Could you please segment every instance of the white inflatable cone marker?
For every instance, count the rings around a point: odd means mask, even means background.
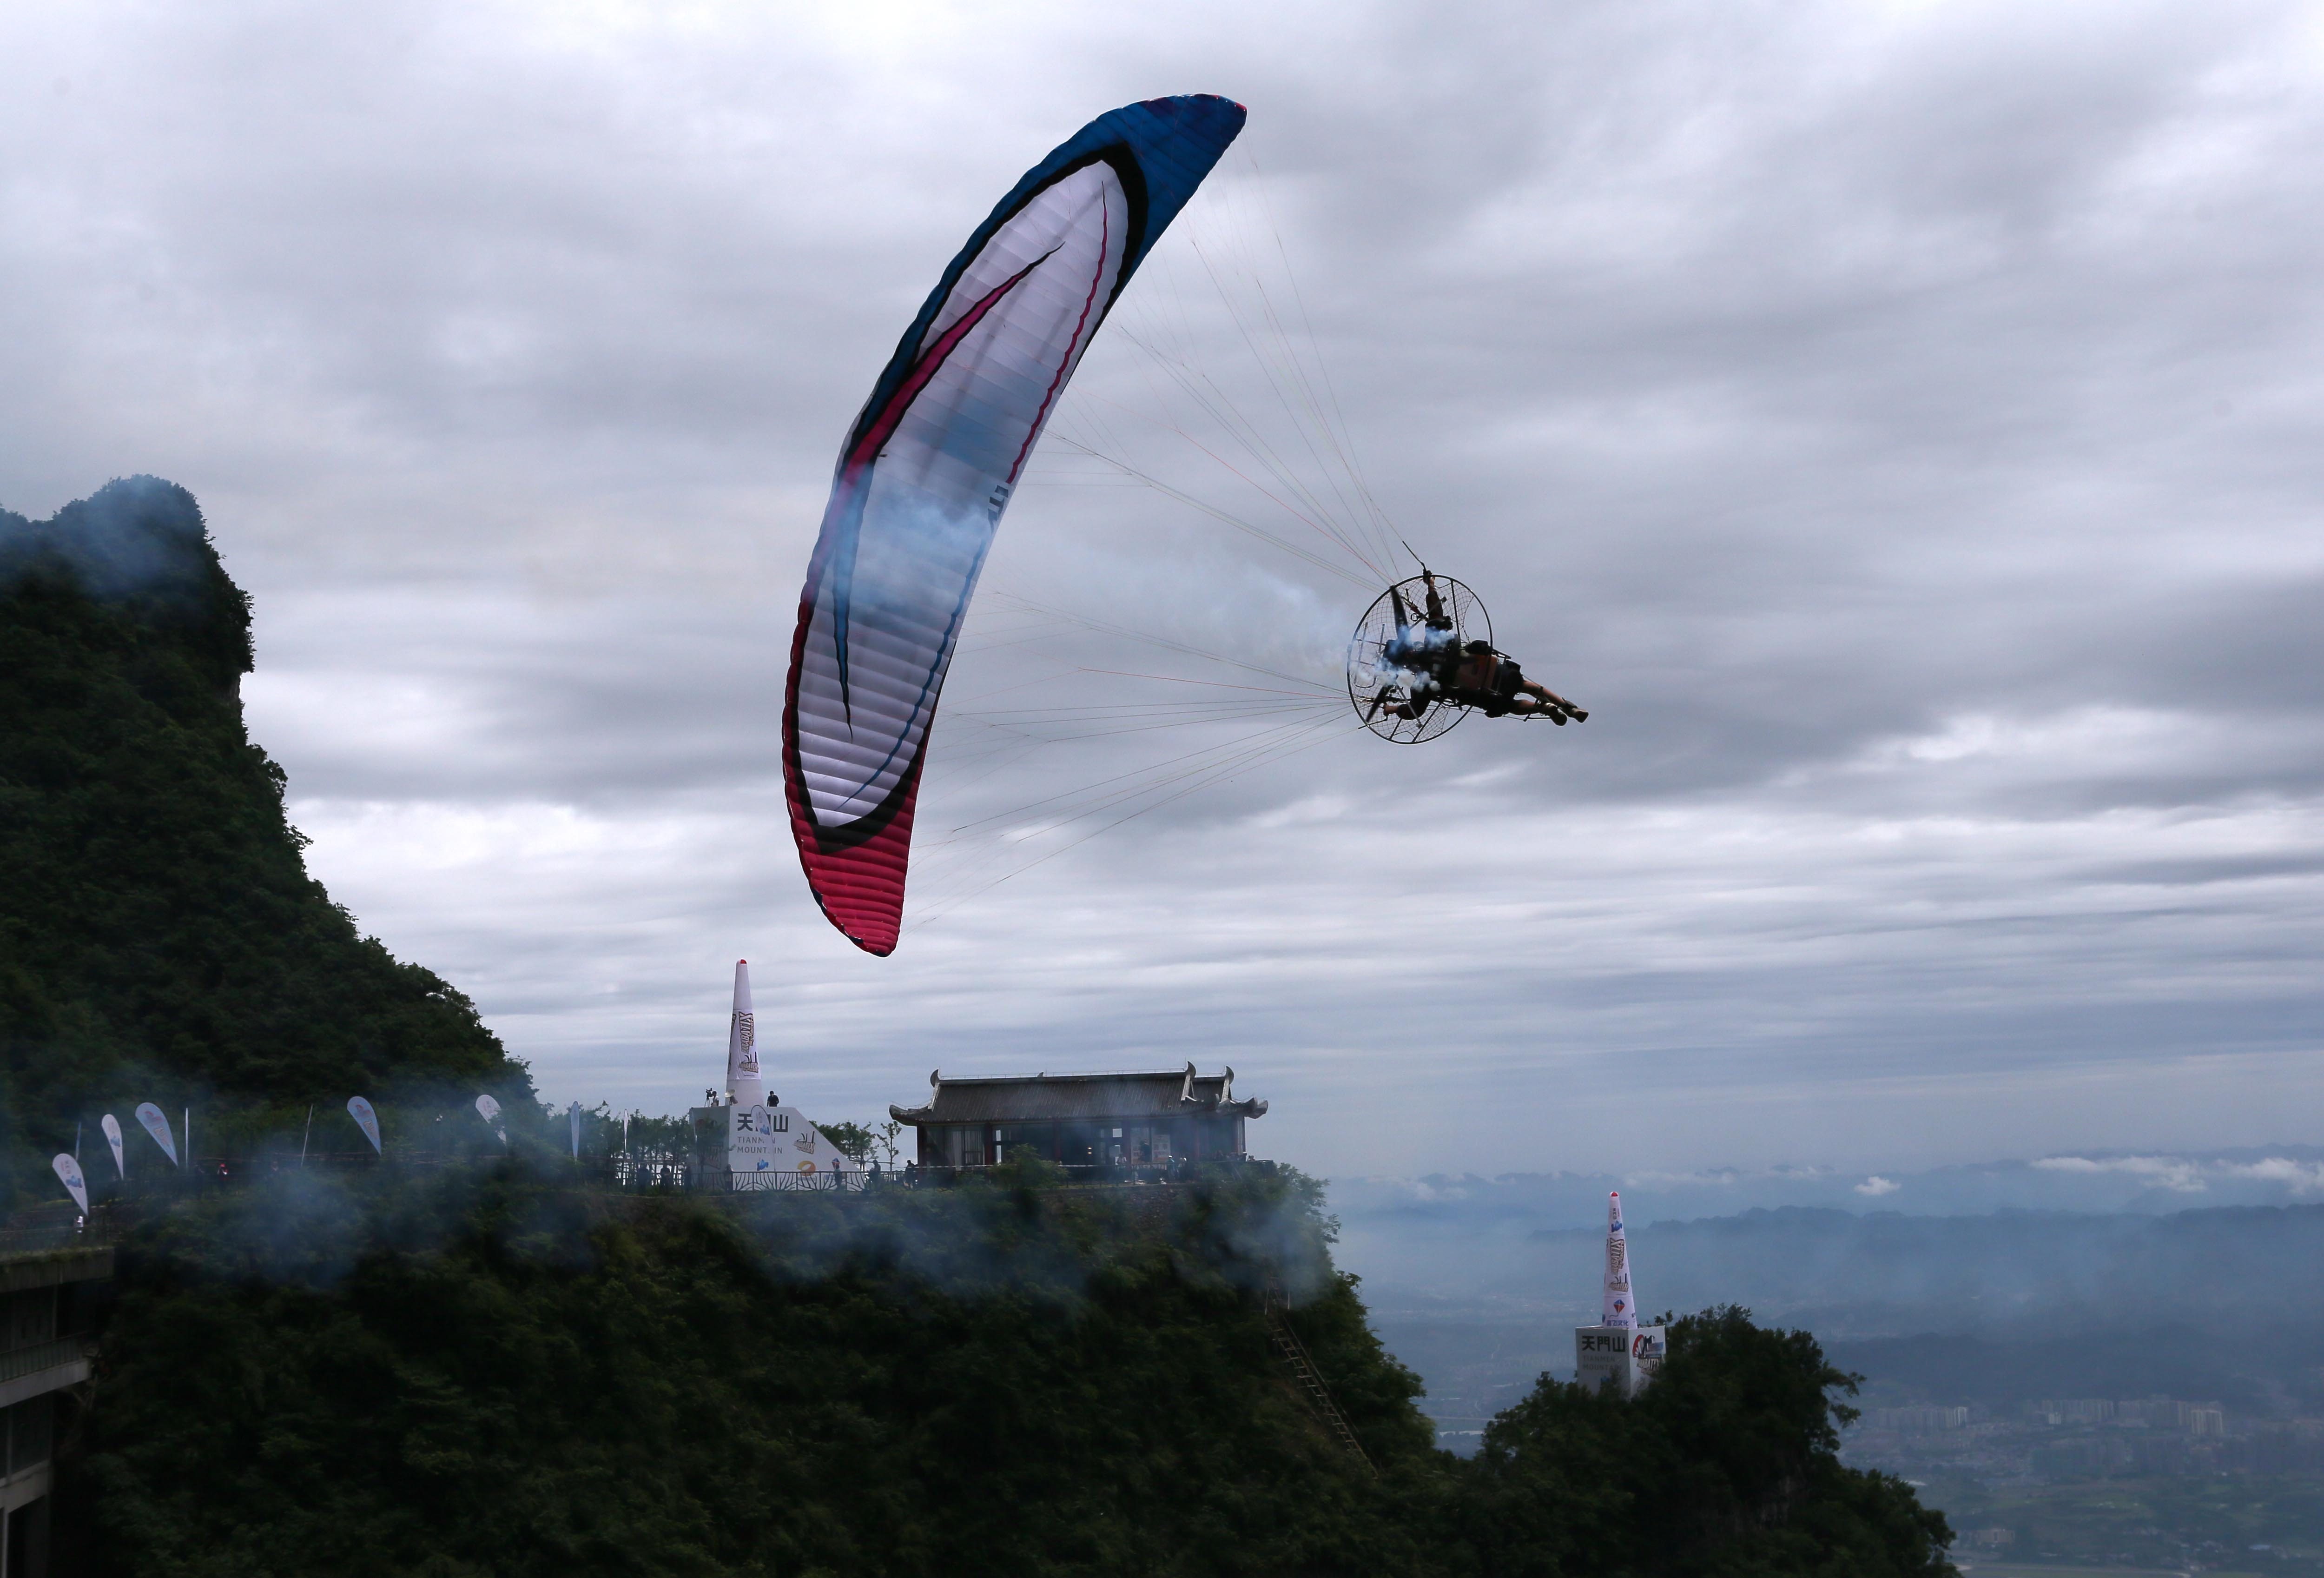
[[[107,1140],[115,1164],[117,1177],[125,1181],[125,1158],[122,1129],[117,1119],[113,1114],[107,1113],[101,1118],[100,1128]]]
[[[89,1210],[86,1182],[78,1161],[69,1153],[60,1153],[53,1158],[52,1167],[57,1176],[75,1202],[84,1217]]]
[[[179,1163],[178,1152],[165,1114],[153,1103],[140,1103],[134,1116],[175,1167]]]
[[[755,1024],[747,960],[738,960],[735,969],[725,1087],[735,1105],[755,1107],[764,1104],[763,1085],[755,1048]]]
[[[1633,1328],[1637,1323],[1625,1229],[1618,1192],[1609,1193],[1609,1221],[1600,1325]]]
[[[350,1097],[346,1108],[365,1138],[374,1147],[375,1154],[383,1154],[376,1114],[373,1105],[363,1096]]]

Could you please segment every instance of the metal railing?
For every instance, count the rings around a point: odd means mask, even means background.
[[[891,1176],[862,1172],[818,1171],[814,1174],[770,1170],[760,1172],[728,1172],[730,1193],[785,1193],[800,1192],[861,1193],[870,1186],[875,1176],[892,1182]]]
[[[622,1192],[860,1193],[884,1188],[949,1188],[981,1178],[997,1181],[1014,1176],[1010,1166],[923,1166],[841,1171],[742,1173],[697,1164],[688,1152],[638,1150],[584,1155],[576,1161],[579,1177]],[[298,1158],[268,1156],[250,1160],[210,1158],[198,1160],[190,1174],[154,1172],[124,1185],[109,1178],[88,1220],[77,1224],[70,1217],[23,1212],[0,1229],[0,1259],[113,1245],[118,1236],[113,1216],[193,1191],[248,1184],[305,1170]],[[1045,1177],[1075,1186],[1185,1184],[1225,1167],[1272,1172],[1272,1161],[1237,1156],[1148,1165],[1043,1163]],[[314,1154],[307,1166],[388,1177],[497,1159],[396,1155],[383,1161],[368,1152]]]
[[[683,1191],[689,1187],[694,1170],[681,1153],[629,1149],[602,1158],[583,1158],[582,1167],[609,1180],[618,1189],[635,1192]]]
[[[87,1339],[78,1336],[68,1336],[0,1352],[0,1384],[88,1357],[90,1350]]]
[[[1234,1167],[1271,1174],[1275,1162],[1240,1155],[1192,1160],[1185,1158],[1159,1165],[1045,1163],[1066,1183],[1083,1185],[1157,1185],[1191,1182],[1217,1168]],[[1009,1172],[1008,1165],[914,1165],[891,1176],[910,1186],[940,1187],[979,1178],[991,1178]]]
[[[48,1253],[81,1246],[82,1239],[81,1229],[69,1225],[61,1228],[47,1227],[0,1230],[0,1259]]]
[[[69,1202],[66,1213],[52,1213],[47,1211],[21,1213],[0,1230],[0,1260],[25,1258],[83,1249],[105,1249],[115,1243],[114,1226],[103,1207],[85,1221],[70,1215]]]

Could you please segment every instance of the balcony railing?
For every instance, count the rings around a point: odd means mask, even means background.
[[[1240,1155],[1193,1160],[1183,1158],[1162,1164],[1044,1164],[1066,1183],[1083,1185],[1155,1185],[1188,1182],[1216,1168],[1233,1167],[1272,1173],[1275,1162]],[[1010,1167],[985,1165],[918,1165],[890,1176],[908,1186],[943,1187],[978,1179],[991,1179],[1009,1175]]]
[[[88,1357],[88,1340],[79,1336],[69,1336],[0,1352],[0,1384]]]
[[[111,1224],[100,1215],[85,1223],[63,1222],[0,1228],[0,1260],[56,1253],[64,1250],[108,1248],[115,1242]]]

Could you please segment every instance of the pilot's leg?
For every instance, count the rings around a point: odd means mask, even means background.
[[[1527,682],[1525,688],[1538,697],[1545,706],[1558,713],[1561,724],[1570,717],[1574,722],[1586,721],[1588,713],[1574,704],[1536,682]]]

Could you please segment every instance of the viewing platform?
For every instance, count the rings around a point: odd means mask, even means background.
[[[83,1292],[113,1276],[115,1257],[109,1223],[103,1215],[82,1219],[69,1204],[18,1213],[0,1226],[0,1578],[47,1578],[50,1553],[50,1514],[53,1448],[70,1423],[78,1389],[90,1380],[96,1347],[85,1332]]]

